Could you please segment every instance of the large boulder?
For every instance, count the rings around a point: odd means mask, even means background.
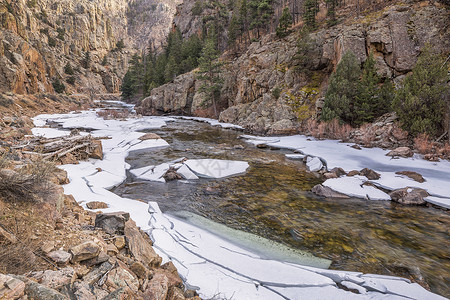
[[[380,174],[371,169],[367,168],[363,168],[359,173],[360,175],[364,176],[370,180],[378,180],[380,178]]]
[[[57,250],[55,251],[50,252],[46,255],[50,258],[56,263],[59,265],[64,265],[68,264],[72,256],[71,254],[63,250]]]
[[[399,147],[387,153],[386,156],[399,157],[412,157],[413,155],[413,151],[408,147]]]
[[[99,159],[103,159],[103,153],[102,144],[101,140],[92,140],[91,145],[91,153],[90,151],[89,156],[90,158]]]
[[[398,175],[403,175],[408,177],[420,183],[426,182],[422,175],[416,172],[412,171],[400,171],[395,173]]]
[[[98,256],[100,252],[100,248],[95,242],[91,241],[88,241],[73,247],[69,250],[72,255],[72,260],[71,258],[72,263],[74,263],[94,258]]]
[[[125,227],[125,223],[129,220],[130,216],[129,213],[122,212],[118,212],[116,213],[107,213],[99,214],[96,216],[95,223],[95,227],[99,227],[105,230],[107,233],[112,234],[118,233],[123,234],[123,231]]]
[[[7,275],[1,274],[0,275],[0,299],[17,299],[21,298],[24,294],[25,287],[25,283],[22,281],[16,278]]]
[[[58,290],[66,285],[70,285],[74,282],[77,277],[77,275],[73,268],[69,267],[55,271],[51,270],[42,271],[33,273],[32,277],[38,280],[39,283],[53,289]]]
[[[428,192],[422,189],[416,188],[412,188],[408,187],[406,188],[398,189],[393,191],[389,194],[392,200],[393,201],[406,205],[423,205],[427,202],[423,199],[428,196],[429,196]]]
[[[335,191],[328,187],[319,184],[315,186],[314,186],[311,191],[317,195],[320,196],[327,198],[341,198],[343,199],[350,198],[350,197],[346,195]]]
[[[129,250],[135,259],[139,261],[146,266],[153,267],[158,267],[161,263],[162,259],[156,253],[152,247],[152,243],[148,235],[138,229],[135,222],[131,219],[126,222],[124,232],[126,237]]]

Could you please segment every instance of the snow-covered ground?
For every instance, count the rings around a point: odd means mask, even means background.
[[[58,123],[65,129],[76,128],[90,128],[94,136],[110,138],[102,140],[104,155],[104,160],[91,160],[75,165],[65,165],[61,167],[68,172],[70,183],[64,186],[65,192],[74,196],[76,200],[84,204],[91,201],[103,201],[110,206],[103,212],[127,211],[140,227],[152,236],[156,250],[166,261],[172,260],[179,272],[189,286],[198,288],[201,297],[221,299],[310,299],[445,299],[429,292],[417,284],[401,278],[315,268],[264,258],[216,235],[179,219],[163,214],[155,202],[147,203],[119,197],[107,190],[121,183],[126,177],[126,171],[130,166],[124,161],[130,151],[155,147],[165,147],[170,146],[162,139],[140,141],[139,137],[143,135],[138,130],[162,127],[173,118],[147,117],[123,121],[115,120],[104,120],[96,116],[96,111],[88,111],[77,114],[41,115],[34,118],[35,125],[42,128],[48,119]],[[326,158],[329,166],[341,166],[346,162],[332,159],[338,157],[338,143],[330,141],[311,149],[311,153]],[[357,153],[352,153],[351,148],[346,147],[350,152],[349,156],[341,156],[341,159],[354,157],[345,168],[350,169],[371,166],[364,163],[358,163]],[[284,145],[307,149],[298,142],[298,136],[291,139],[287,137]],[[54,129],[40,128],[37,132],[42,135],[55,136]],[[362,155],[365,150],[358,156],[363,159],[372,158],[374,166],[378,156]],[[339,288],[337,283],[360,292],[356,294]],[[434,190],[436,195],[446,194],[446,189]],[[438,175],[432,176],[427,173],[428,184]],[[436,170],[448,174],[437,164]],[[425,168],[423,161],[419,161],[419,168]],[[327,146],[332,155],[327,157]]]
[[[410,158],[394,158],[385,155],[390,151],[377,148],[364,148],[360,150],[350,147],[354,144],[342,143],[335,140],[319,140],[301,135],[278,137],[262,137],[247,135],[241,137],[254,145],[263,144],[272,147],[287,149],[309,155],[319,157],[326,162],[328,169],[340,167],[347,171],[369,168],[377,172],[381,175],[380,179],[370,181],[376,185],[391,190],[407,187],[415,187],[427,190],[431,196],[424,199],[429,202],[450,209],[450,161],[428,162],[416,154]],[[323,184],[339,192],[352,196],[374,200],[390,200],[390,196],[373,187],[360,185],[368,179],[356,175],[355,177],[344,177],[326,180]],[[399,171],[413,171],[422,175],[426,181],[422,183],[413,180],[405,176],[394,174]],[[287,154],[287,157],[294,158],[299,155]]]

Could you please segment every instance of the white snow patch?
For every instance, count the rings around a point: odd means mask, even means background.
[[[248,162],[240,161],[223,160],[213,159],[193,159],[191,160],[187,160],[184,164],[199,177],[212,178],[222,178],[243,173],[246,171],[249,166]]]
[[[384,192],[372,186],[362,185],[368,180],[363,176],[355,176],[351,177],[343,177],[331,179],[326,180],[323,185],[328,187],[340,193],[348,195],[352,197],[363,198],[370,200],[391,200],[390,196]]]

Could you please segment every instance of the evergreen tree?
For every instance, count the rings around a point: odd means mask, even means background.
[[[397,113],[404,129],[414,136],[422,133],[426,133],[432,136],[437,136],[445,131],[444,120],[445,120],[446,104],[445,98],[449,92],[447,69],[448,70],[443,58],[433,53],[430,48],[425,48],[413,69],[412,74],[406,77],[401,88],[397,92],[393,104],[393,108]]]
[[[258,39],[260,36],[260,29],[268,29],[272,16],[274,12],[273,5],[274,0],[250,0],[248,3],[249,11],[250,19],[251,17],[250,29],[256,29]]]
[[[240,35],[240,31],[241,27],[239,23],[239,19],[237,15],[233,13],[228,30],[228,45],[232,47],[234,47],[236,44],[236,40],[239,35]]]
[[[66,74],[70,75],[74,75],[74,71],[70,63],[68,62],[65,66],[64,70]]]
[[[315,17],[317,13],[317,0],[305,0],[304,5],[304,10],[303,19],[305,23],[305,24],[308,28],[313,29],[316,27]]]
[[[288,7],[284,8],[283,12],[279,20],[279,24],[276,30],[276,33],[278,37],[284,37],[288,35],[290,31],[288,29],[292,24],[292,17],[290,11]]]
[[[82,63],[82,66],[86,69],[88,69],[90,66],[91,59],[90,56],[90,52],[88,51],[86,51],[83,59],[81,63]]]
[[[328,10],[327,15],[328,19],[327,22],[329,26],[332,26],[337,24],[336,13],[336,7],[338,3],[338,0],[326,0],[326,2]]]
[[[217,106],[217,100],[218,100],[222,84],[223,81],[221,77],[221,70],[223,63],[218,61],[219,55],[216,45],[216,36],[213,30],[210,30],[200,57],[199,60],[199,69],[197,77],[202,83],[199,90],[205,94],[204,104],[212,104],[214,109],[214,113],[216,117],[218,117]]]
[[[61,82],[59,78],[56,77],[53,81],[52,84],[54,89],[56,93],[63,93],[65,90],[65,85]]]
[[[124,100],[128,100],[131,99],[134,94],[134,91],[132,85],[132,80],[130,71],[128,71],[125,75],[122,80],[122,84],[120,88],[121,93],[122,92],[121,96]]]
[[[116,44],[116,48],[119,52],[120,51],[124,48],[125,48],[125,45],[123,39],[120,39]]]

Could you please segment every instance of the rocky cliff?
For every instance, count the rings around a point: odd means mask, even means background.
[[[281,40],[272,35],[267,35],[258,42],[253,42],[245,53],[236,58],[222,57],[227,63],[223,76],[225,81],[221,92],[221,107],[227,108],[220,113],[220,120],[241,125],[254,132],[274,134],[297,132],[302,121],[315,114],[322,104],[320,99],[326,86],[328,77],[346,51],[352,51],[361,62],[365,61],[369,53],[373,53],[379,75],[400,81],[414,66],[421,48],[428,43],[437,51],[445,53],[450,49],[449,10],[437,3],[422,2],[409,5],[394,5],[360,18],[352,19],[331,28],[319,30],[301,38],[298,33],[293,34]],[[142,101],[139,112],[144,114],[167,113],[180,113],[198,115],[205,115],[205,108],[200,105],[202,96],[199,92],[194,72],[179,77],[172,83],[153,90],[150,96]]]
[[[161,45],[167,35],[177,1],[157,0],[128,1],[124,0],[82,0],[78,1],[68,0],[55,1],[45,0],[1,0],[0,5],[0,91],[27,94],[43,92],[54,92],[52,83],[58,81],[64,84],[67,93],[82,93],[92,91],[99,93],[114,93],[119,91],[121,79],[127,70],[129,57],[139,49],[146,46],[150,38],[155,45]],[[153,33],[149,35],[148,28],[154,28]],[[73,70],[64,69],[69,64]]]

